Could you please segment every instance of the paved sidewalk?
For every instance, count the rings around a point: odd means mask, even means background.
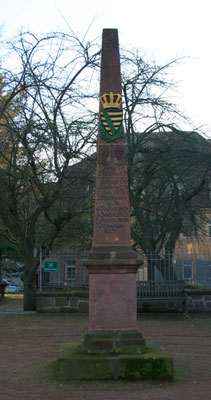
[[[36,314],[36,311],[24,311],[24,309],[22,308],[17,309],[19,308],[15,309],[7,309],[4,311],[0,311],[0,315],[15,314]]]

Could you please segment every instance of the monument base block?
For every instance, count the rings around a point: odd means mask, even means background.
[[[137,330],[92,330],[83,335],[82,340],[81,351],[84,353],[95,353],[99,354],[106,353],[110,353],[137,354],[142,353],[144,349],[145,344],[145,340],[142,334]]]
[[[57,362],[57,372],[56,370],[57,379],[62,380],[117,380],[158,380],[173,381],[173,362],[171,356],[160,347],[149,344],[142,349],[143,353],[137,354],[105,353],[91,353],[89,354],[82,351],[81,345],[71,344],[66,344],[60,345],[60,349]]]

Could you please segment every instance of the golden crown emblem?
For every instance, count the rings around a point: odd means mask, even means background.
[[[103,109],[112,108],[116,108],[120,109],[121,105],[122,97],[121,95],[117,93],[109,92],[110,93],[106,93],[100,96],[100,99]]]

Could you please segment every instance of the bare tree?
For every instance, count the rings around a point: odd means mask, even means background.
[[[3,138],[0,144],[0,218],[2,222],[1,235],[17,245],[24,259],[24,310],[36,310],[36,273],[38,262],[35,249],[39,247],[50,248],[68,222],[88,209],[87,203],[84,199],[86,195],[78,196],[77,190],[79,183],[83,185],[85,181],[85,172],[83,177],[72,174],[70,166],[84,159],[90,153],[96,138],[96,125],[95,116],[91,115],[88,108],[89,100],[88,89],[99,58],[98,48],[93,44],[85,44],[72,34],[53,33],[40,38],[31,33],[26,32],[21,34],[9,43],[11,52],[10,57],[14,60],[15,68],[2,70],[4,81],[4,90],[7,94],[1,104],[0,129],[3,134]],[[42,230],[42,235],[38,234],[45,219],[48,229]],[[11,116],[11,104],[14,112]]]
[[[200,234],[205,216],[203,212],[207,199],[207,181],[209,177],[211,165],[210,160],[210,143],[203,136],[196,132],[186,132],[179,127],[190,122],[178,110],[168,93],[174,83],[168,81],[167,71],[175,62],[162,66],[145,62],[139,54],[130,52],[125,55],[123,60],[130,72],[130,76],[123,74],[123,89],[125,100],[125,120],[128,148],[128,160],[130,195],[130,199],[132,215],[132,235],[135,246],[141,249],[146,254],[158,254],[163,250],[167,253],[172,252],[187,220],[190,222],[196,237]],[[154,279],[153,269],[149,273],[149,279]],[[162,266],[162,258],[158,261]]]
[[[98,110],[98,102],[92,103],[95,96],[96,81],[95,74],[98,68],[99,52],[94,44],[85,44],[72,34],[55,33],[39,38],[33,34],[25,32],[10,42],[10,56],[15,66],[1,72],[4,79],[3,92],[3,100],[0,105],[0,130],[3,134],[0,144],[0,205],[1,235],[17,245],[24,259],[24,308],[30,310],[36,309],[36,274],[38,259],[35,249],[39,248],[48,249],[71,234],[73,241],[80,241],[80,229],[76,233],[74,227],[87,225],[91,218],[90,205],[93,199],[92,192],[94,169],[92,153],[95,148],[97,125],[97,114],[89,110]],[[173,248],[187,215],[197,215],[193,201],[205,185],[208,168],[208,163],[203,139],[196,142],[201,144],[195,147],[196,137],[180,132],[178,124],[182,117],[166,94],[168,89],[172,87],[172,82],[168,82],[166,73],[171,64],[161,67],[144,62],[137,52],[123,54],[122,62],[123,91],[125,102],[125,123],[128,147],[128,159],[132,221],[132,234],[135,245],[143,249],[159,250],[164,246]],[[194,186],[190,184],[190,172],[203,156],[203,161]],[[91,225],[85,235],[84,240],[89,242],[91,229]],[[190,142],[195,146],[193,152],[187,157]],[[194,213],[190,214],[191,206]]]

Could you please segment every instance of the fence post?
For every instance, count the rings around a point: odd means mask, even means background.
[[[58,249],[57,253],[58,267],[58,285],[60,289],[61,282],[60,269],[60,252]]]
[[[148,250],[146,250],[145,261],[144,259],[143,270],[143,281],[145,281],[145,265],[147,265],[147,269],[146,269],[148,272]]]
[[[40,248],[40,291],[42,291],[42,248]]]
[[[182,279],[184,279],[184,250],[182,246]]]

